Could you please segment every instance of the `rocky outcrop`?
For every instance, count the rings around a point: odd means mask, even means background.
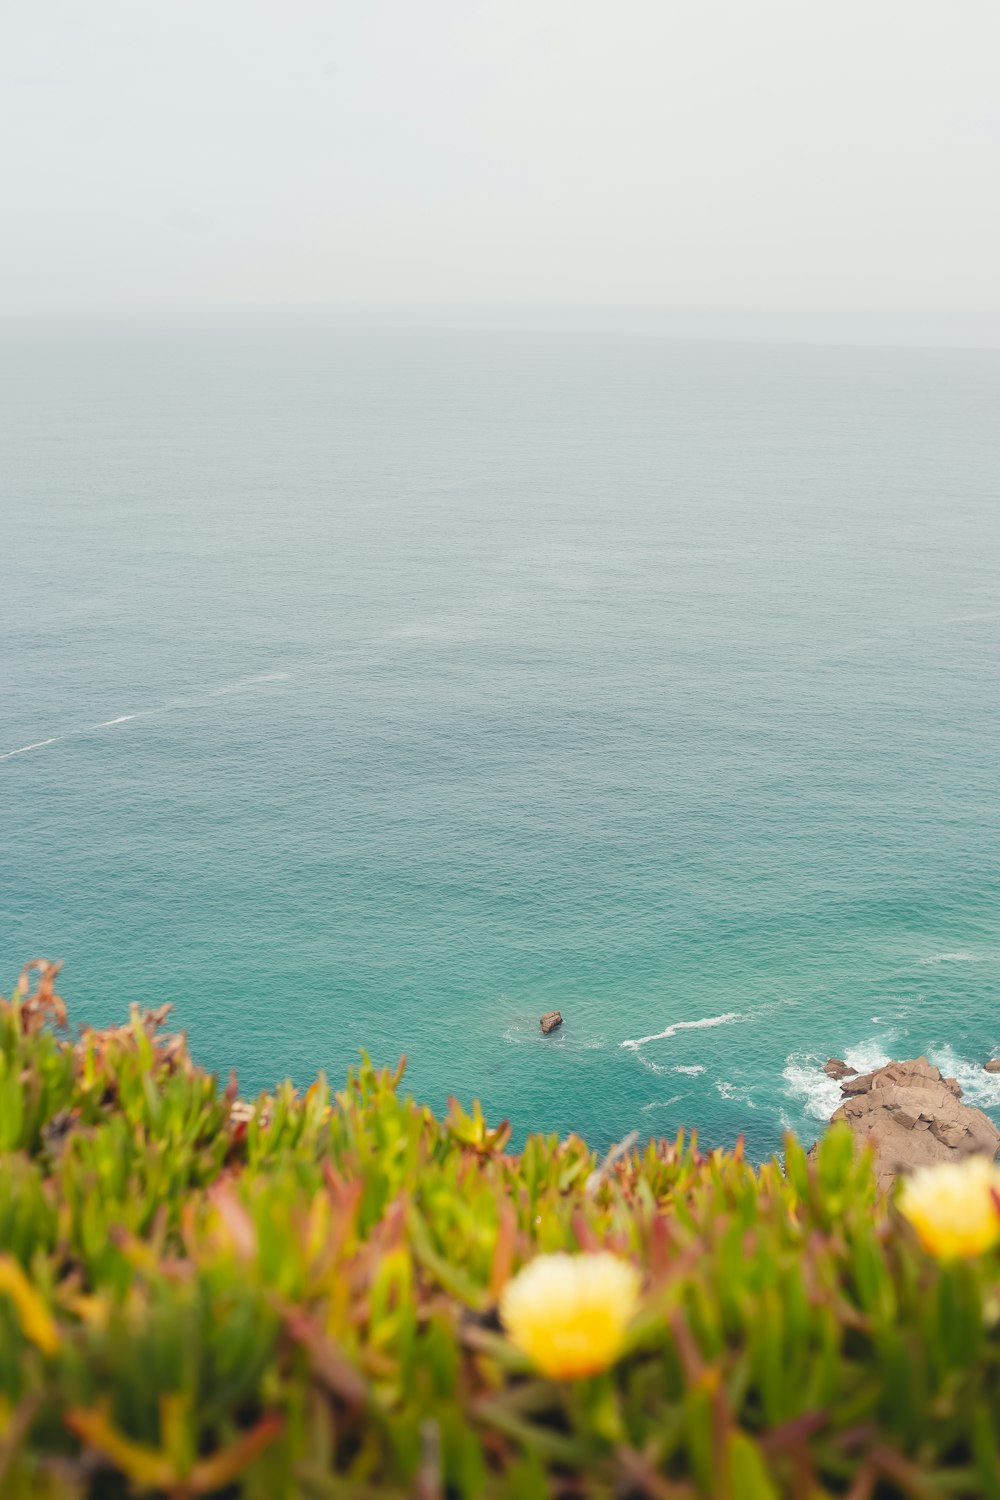
[[[960,1103],[962,1091],[955,1079],[945,1077],[923,1057],[913,1060],[890,1063],[870,1073],[846,1079],[840,1084],[844,1100],[831,1119],[847,1121],[859,1142],[874,1148],[876,1173],[880,1189],[889,1187],[897,1176],[921,1166],[955,1160],[974,1153],[995,1157],[1000,1146],[1000,1131],[983,1112]]]
[[[1000,1073],[1000,1057],[986,1062],[984,1066],[985,1072],[993,1074]]]
[[[543,1015],[540,1019],[540,1025],[543,1034],[547,1035],[563,1024],[563,1018],[561,1014],[558,1010],[553,1010]]]
[[[828,1076],[837,1081],[857,1075],[858,1070],[852,1067],[841,1059],[831,1057],[824,1066],[823,1070]]]

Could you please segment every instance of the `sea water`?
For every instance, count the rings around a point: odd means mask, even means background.
[[[672,336],[636,323],[628,328],[316,325],[12,328],[2,338],[0,941],[4,991],[37,953],[65,960],[64,987],[76,1020],[111,1022],[132,1002],[171,1003],[198,1056],[252,1093],[286,1075],[303,1085],[321,1068],[338,1084],[363,1047],[381,1064],[408,1055],[408,1087],[439,1109],[452,1092],[525,1130],[582,1131],[599,1147],[631,1131],[671,1135],[682,1125],[764,1157],[790,1126],[811,1140],[839,1095],[818,1069],[831,1053],[861,1066],[926,1052],[1000,1120],[1000,1082],[981,1067],[1000,1047],[1000,459],[997,351]],[[564,1028],[543,1039],[537,1018],[558,1007]]]

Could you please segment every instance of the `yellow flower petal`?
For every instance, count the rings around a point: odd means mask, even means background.
[[[1000,1169],[987,1157],[979,1155],[954,1164],[948,1163],[921,1168],[904,1180],[898,1201],[899,1209],[914,1227],[925,1249],[941,1259],[977,1256],[996,1245],[1000,1239],[1000,1214],[994,1194],[1000,1192]]]
[[[626,1329],[638,1305],[640,1280],[637,1268],[612,1253],[572,1255],[560,1253],[536,1257],[507,1285],[501,1297],[500,1314],[512,1342],[523,1351],[541,1372],[553,1378],[568,1379],[595,1374],[609,1367],[623,1351]]]

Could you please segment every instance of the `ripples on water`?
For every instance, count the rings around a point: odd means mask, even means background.
[[[0,354],[7,496],[0,521],[5,669],[0,741],[0,900],[7,979],[38,950],[62,957],[77,1014],[106,1020],[133,999],[174,1001],[200,1055],[253,1090],[281,1075],[341,1074],[363,1045],[380,1061],[409,1053],[411,1087],[438,1107],[454,1091],[525,1128],[582,1129],[599,1145],[628,1131],[696,1126],[709,1144],[746,1132],[753,1153],[775,1150],[786,1125],[811,1134],[840,1096],[818,1067],[832,1052],[866,1068],[890,1055],[927,1053],[1000,1119],[1000,1080],[980,1067],[1000,1046],[996,1007],[1000,958],[998,357],[993,351],[685,343],[643,334],[327,329],[11,333]],[[567,1024],[543,1040],[536,1018],[557,1006]]]

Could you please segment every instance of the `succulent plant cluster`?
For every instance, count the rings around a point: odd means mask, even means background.
[[[813,1160],[790,1138],[784,1160],[754,1167],[737,1149],[701,1154],[694,1136],[650,1142],[601,1164],[580,1138],[530,1137],[519,1155],[508,1152],[510,1132],[453,1103],[444,1120],[400,1093],[401,1074],[359,1064],[334,1099],[321,1077],[303,1094],[286,1085],[248,1105],[192,1062],[183,1037],[165,1031],[165,1014],[134,1010],[126,1026],[70,1036],[52,967],[39,965],[0,1006],[0,1488],[4,1500],[122,1500],[129,1494],[257,1500],[457,1500],[461,1497],[765,1500],[769,1497],[1000,1497],[1000,1258],[993,1247],[981,1255],[937,1260],[888,1200],[877,1200],[868,1160],[855,1158],[848,1131],[831,1131]],[[576,1378],[546,1369],[547,1325],[532,1328],[533,1305],[579,1348],[596,1316],[602,1327]],[[558,1280],[561,1257],[511,1295],[512,1280],[541,1256],[595,1256],[578,1303]],[[622,1332],[613,1321],[623,1287]],[[609,1254],[633,1269],[617,1275]]]

